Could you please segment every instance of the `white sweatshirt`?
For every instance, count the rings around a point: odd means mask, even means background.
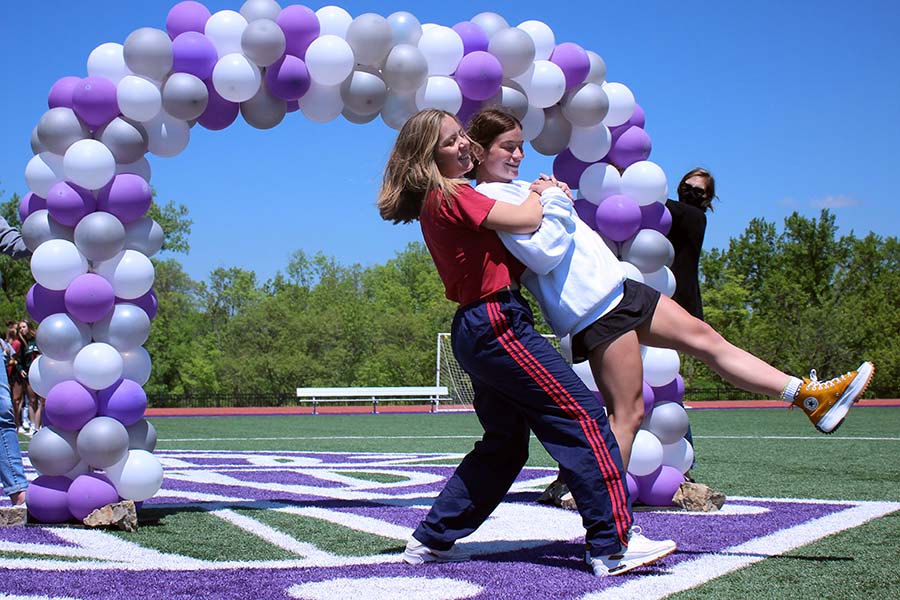
[[[616,257],[599,236],[577,216],[571,201],[559,188],[551,187],[542,193],[543,219],[538,230],[531,234],[516,234],[498,231],[499,237],[509,251],[527,267],[521,281],[538,301],[545,317],[557,336],[573,335],[585,328],[615,307],[623,296],[625,273]],[[516,180],[508,183],[495,182],[479,184],[476,190],[494,199],[518,205],[525,201],[530,192],[530,182]]]

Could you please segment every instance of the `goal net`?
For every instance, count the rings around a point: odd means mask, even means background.
[[[452,350],[450,333],[439,333],[437,337],[436,386],[447,386],[449,396],[456,403],[471,407],[473,399],[473,391],[470,378],[456,360]],[[559,349],[559,342],[555,335],[545,334],[543,335],[555,348]]]

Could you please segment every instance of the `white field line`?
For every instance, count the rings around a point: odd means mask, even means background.
[[[361,440],[442,440],[446,439],[479,440],[482,436],[474,435],[405,436],[400,435],[396,436],[312,436],[254,437],[208,438],[159,438],[157,443],[194,442],[231,441],[338,441]],[[778,436],[756,435],[694,435],[694,439],[737,439],[760,440],[797,440],[833,442],[838,441],[900,441],[900,437],[836,436],[832,435],[806,436]]]

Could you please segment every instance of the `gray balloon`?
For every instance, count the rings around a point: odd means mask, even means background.
[[[609,111],[609,99],[605,92],[599,84],[591,83],[583,83],[566,93],[561,102],[562,113],[572,125],[580,127],[589,127],[599,124]]]
[[[80,431],[77,436],[76,447],[81,459],[94,468],[102,469],[113,465],[121,460],[127,453],[129,441],[128,433],[124,425],[115,419],[103,416],[99,416],[88,422]]]
[[[275,20],[282,10],[281,6],[274,0],[248,0],[240,7],[240,14],[250,23],[262,19]]]
[[[545,116],[545,121],[544,126],[539,135],[531,141],[532,147],[539,153],[550,156],[556,155],[563,151],[568,145],[571,136],[572,126],[565,118],[557,105],[544,110]]]
[[[650,229],[642,229],[632,238],[622,244],[622,259],[632,263],[643,273],[652,273],[665,266],[670,266],[674,257],[674,249],[668,239],[660,232]]]
[[[126,428],[129,438],[129,442],[128,449],[139,449],[151,452],[155,449],[157,442],[157,433],[155,428],[152,423],[142,418],[142,419]]]
[[[534,62],[535,54],[535,48],[534,41],[528,33],[518,28],[508,28],[498,32],[490,39],[488,49],[489,53],[495,56],[501,64],[503,71],[503,76],[508,78],[520,75],[528,70]]]
[[[42,209],[34,212],[27,217],[23,223],[21,229],[21,234],[27,248],[33,252],[42,242],[52,239],[65,239],[70,241],[74,241],[74,228],[66,226],[60,224],[51,217],[47,209]]]
[[[40,429],[31,439],[28,450],[28,458],[34,468],[43,475],[53,476],[64,475],[77,466],[80,461],[76,448],[76,433],[60,430],[51,425]]]
[[[164,232],[160,224],[149,217],[143,217],[136,221],[132,222],[125,226],[125,232],[124,249],[131,249],[136,250],[149,257],[154,255],[160,251],[164,242]]]
[[[146,312],[138,306],[128,303],[117,303],[111,314],[94,323],[91,328],[93,340],[97,342],[103,342],[111,345],[121,352],[130,350],[143,344],[149,336],[150,328],[150,319]]]
[[[424,84],[428,76],[428,67],[426,58],[418,47],[408,44],[398,44],[389,53],[382,69],[382,73],[385,83],[392,91],[404,94],[413,93]]]
[[[356,114],[347,108],[343,108],[341,115],[349,122],[360,125],[368,123],[372,121],[380,114],[377,112],[365,115]]]
[[[87,215],[81,219],[75,227],[74,240],[79,252],[91,261],[101,261],[111,259],[124,249],[126,231],[124,226],[118,218],[108,212],[98,211]]]
[[[501,16],[492,12],[482,12],[471,18],[470,21],[481,27],[486,34],[489,40],[497,33],[510,27],[507,21]]]
[[[55,360],[62,361],[73,360],[80,350],[91,341],[91,332],[89,326],[73,319],[67,313],[55,313],[42,320],[36,334],[36,342],[43,355]]]
[[[145,128],[138,122],[121,117],[117,117],[98,131],[96,137],[100,141],[112,152],[117,164],[130,164],[140,159],[148,151],[148,136]]]
[[[385,124],[395,130],[400,130],[405,122],[418,110],[415,104],[413,96],[407,95],[399,95],[392,92],[389,92],[381,112],[381,117]]]
[[[607,68],[604,59],[598,54],[592,51],[587,51],[590,63],[590,70],[584,81],[598,84],[602,84],[605,80],[607,72]]]
[[[193,74],[178,72],[171,75],[166,81],[162,90],[162,104],[165,111],[174,117],[185,121],[195,119],[204,113],[208,104],[209,94],[205,83]]]
[[[373,13],[366,13],[353,19],[348,28],[346,36],[346,40],[353,51],[355,60],[358,64],[371,66],[380,64],[388,54],[393,43],[393,32],[387,20],[380,15]]]
[[[340,85],[341,97],[346,108],[352,113],[362,116],[377,114],[384,105],[387,94],[387,87],[376,70],[368,68],[358,68]]]
[[[407,44],[416,45],[421,37],[422,33],[421,23],[414,15],[406,11],[397,11],[387,17],[387,21],[392,31],[392,42],[394,45],[401,44]]]
[[[144,75],[160,82],[171,71],[173,64],[173,52],[171,40],[166,32],[153,28],[145,27],[136,30],[127,37],[124,44],[124,60],[129,69],[136,74]]]
[[[493,96],[484,102],[484,106],[501,106],[508,110],[511,114],[521,121],[525,116],[528,110],[528,101],[527,96],[522,88],[517,82],[510,80],[504,80],[499,91]]]
[[[37,136],[44,147],[57,154],[64,155],[66,151],[74,142],[91,138],[91,133],[86,124],[82,122],[71,108],[57,107],[49,110],[42,115],[37,126]]]
[[[37,134],[37,126],[35,126],[32,131],[30,142],[32,151],[35,155],[48,150],[41,142]]]
[[[245,121],[256,129],[269,129],[274,127],[282,121],[287,111],[287,106],[286,102],[272,95],[266,86],[262,85],[254,97],[247,101],[241,103],[240,110]]]
[[[276,62],[284,55],[286,46],[286,38],[284,33],[275,21],[268,19],[259,19],[250,23],[243,32],[241,40],[242,51],[251,61],[260,66],[268,66]]]

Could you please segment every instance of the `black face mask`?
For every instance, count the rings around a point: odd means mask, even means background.
[[[687,185],[679,187],[679,200],[686,203],[699,208],[702,208],[707,199],[707,191],[698,187]]]

